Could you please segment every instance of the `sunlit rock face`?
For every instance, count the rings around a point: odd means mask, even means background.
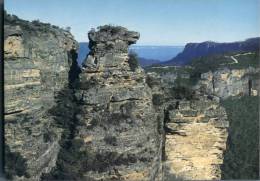
[[[207,93],[208,94],[213,94],[221,98],[225,99],[231,96],[237,96],[248,95],[255,96],[259,95],[259,76],[260,68],[249,67],[248,68],[238,69],[233,69],[225,68],[214,71],[214,72],[210,71],[202,74],[200,80],[196,86],[195,89],[199,89],[203,92]]]
[[[158,123],[160,121],[152,103],[152,93],[150,88],[146,83],[144,71],[136,64],[134,57],[128,54],[128,47],[139,39],[139,33],[127,30],[126,28],[105,25],[98,28],[98,31],[92,29],[88,34],[90,42],[89,46],[91,50],[83,66],[86,69],[81,73],[78,87],[75,91],[80,110],[77,115],[80,124],[77,128],[75,137],[83,142],[79,148],[91,156],[91,159],[80,160],[83,164],[90,165],[83,170],[83,175],[84,179],[97,180],[153,180],[158,177],[161,164],[161,136],[158,130]]]
[[[166,129],[165,152],[165,168],[168,172],[169,175],[174,175],[178,178],[181,178],[185,180],[221,180],[221,165],[223,164],[224,156],[224,152],[226,149],[226,143],[228,134],[227,129],[229,126],[225,109],[219,105],[218,99],[214,99],[214,97],[200,96],[193,100],[183,100],[172,102],[173,109],[169,110],[167,120],[165,125]]]
[[[38,180],[42,172],[47,172],[55,165],[57,154],[59,150],[59,143],[61,130],[51,125],[54,121],[48,110],[56,104],[55,94],[68,84],[68,75],[71,59],[68,53],[72,49],[77,49],[77,44],[72,35],[68,32],[52,25],[48,24],[44,24],[37,21],[31,22],[25,21],[13,16],[5,14],[4,25],[4,72],[5,84],[4,88],[5,94],[5,125],[6,157],[6,170],[8,178],[13,177],[14,180],[25,179]]]

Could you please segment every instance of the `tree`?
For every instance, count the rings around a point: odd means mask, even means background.
[[[129,56],[129,61],[128,59],[129,65],[131,70],[133,71],[137,70],[135,69],[138,68],[139,65],[138,58],[137,54],[135,52],[131,51],[128,56]]]

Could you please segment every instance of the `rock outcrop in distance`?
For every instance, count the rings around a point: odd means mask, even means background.
[[[204,92],[207,94],[210,94],[215,95],[223,99],[225,99],[232,96],[242,96],[244,95],[255,96],[259,95],[259,78],[260,68],[250,67],[249,68],[239,69],[232,69],[226,68],[217,70],[213,72],[211,71],[201,74],[201,78],[198,82],[196,86],[193,88]]]
[[[166,62],[162,63],[162,65],[185,65],[189,64],[192,60],[200,57],[205,56],[217,54],[221,54],[231,52],[235,52],[239,53],[242,52],[259,51],[259,46],[260,38],[259,37],[255,38],[251,38],[244,41],[228,43],[218,43],[210,41],[208,41],[200,43],[187,43],[183,51],[184,52],[179,53],[177,56],[170,60]]]
[[[6,153],[6,176],[15,180],[29,179],[38,181],[42,173],[49,172],[56,163],[57,155],[59,151],[62,128],[57,128],[52,125],[54,121],[53,117],[48,110],[56,104],[56,93],[68,85],[68,74],[72,60],[71,50],[77,49],[78,45],[70,33],[55,26],[48,24],[41,23],[38,21],[29,22],[12,15],[5,14],[4,19],[4,74],[5,84],[4,88],[5,100],[5,131]]]

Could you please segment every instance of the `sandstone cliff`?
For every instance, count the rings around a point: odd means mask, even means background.
[[[221,180],[221,165],[223,164],[224,154],[226,147],[227,135],[228,137],[227,129],[229,125],[226,114],[225,109],[219,105],[219,101],[213,100],[207,96],[198,96],[197,99],[189,100],[176,100],[171,102],[172,109],[169,109],[167,118],[165,124],[166,133],[165,144],[165,164],[164,169],[170,173],[175,175],[179,178],[187,180]]]
[[[59,151],[59,142],[62,129],[59,129],[52,126],[53,118],[48,110],[56,104],[55,94],[68,85],[68,74],[72,60],[70,53],[71,49],[76,49],[78,45],[70,33],[52,25],[41,23],[38,21],[29,22],[20,19],[15,16],[5,14],[4,25],[4,53],[5,59],[4,63],[5,89],[5,129],[6,151],[6,167],[7,177],[12,176],[15,180],[24,179],[38,180],[42,172],[48,172],[55,165],[57,154]]]
[[[201,78],[198,83],[194,88],[199,89],[204,92],[208,94],[213,94],[221,98],[225,99],[231,96],[233,96],[250,95],[255,96],[259,94],[259,76],[260,68],[249,67],[248,68],[238,69],[228,69],[230,68],[219,69],[213,72],[211,71],[201,74]]]
[[[92,29],[88,34],[90,42],[89,43],[90,52],[83,64],[83,71],[80,75],[80,79],[78,83],[75,87],[75,99],[78,109],[75,113],[75,120],[76,124],[68,145],[64,144],[63,149],[65,154],[60,155],[57,166],[50,174],[45,176],[44,179],[63,179],[66,174],[66,179],[102,180],[154,180],[158,178],[161,165],[162,136],[158,130],[158,124],[162,119],[155,111],[152,100],[152,91],[146,83],[145,74],[143,70],[138,66],[136,58],[132,55],[128,55],[128,47],[139,39],[139,33],[128,30],[122,27],[115,27],[106,25],[98,28],[98,31]],[[65,158],[66,154],[71,156],[72,161]],[[72,150],[75,151],[72,156]]]

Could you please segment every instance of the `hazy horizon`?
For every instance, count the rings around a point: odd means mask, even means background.
[[[134,0],[130,1],[122,0],[86,0],[73,0],[75,1],[63,0],[5,0],[5,8],[8,13],[17,15],[20,18],[25,19],[30,21],[38,19],[43,22],[50,23],[62,27],[71,27],[71,31],[75,38],[79,42],[88,42],[87,32],[92,28],[106,24],[120,25],[132,30],[140,32],[141,36],[136,45],[155,46],[183,46],[188,43],[193,42],[215,41],[216,42],[227,42],[242,41],[248,38],[259,37],[260,27],[260,14],[258,10],[260,6],[260,0],[211,0],[207,1],[203,0],[167,0],[163,1],[159,0],[150,1],[146,0]]]

